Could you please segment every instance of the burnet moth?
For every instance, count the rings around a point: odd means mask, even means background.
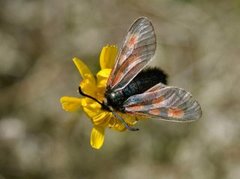
[[[186,122],[195,120],[201,117],[202,113],[200,105],[192,96],[189,92],[181,88],[171,86],[167,86],[167,75],[160,69],[146,66],[150,61],[154,55],[156,50],[156,37],[152,23],[145,17],[139,18],[133,23],[128,32],[121,49],[117,57],[116,62],[107,82],[103,103],[90,96],[82,92],[81,88],[79,88],[79,93],[100,103],[103,109],[113,113],[115,117],[119,119],[126,127],[128,129],[132,131],[138,130],[138,128],[130,127],[118,113],[126,113],[130,115],[142,116],[148,118],[157,118],[170,121],[181,122]]]

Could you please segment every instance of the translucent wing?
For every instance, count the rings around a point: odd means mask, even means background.
[[[147,65],[154,54],[156,49],[156,39],[154,29],[150,21],[146,17],[142,17],[137,19],[130,28],[124,42],[121,50],[118,55],[116,63],[110,75],[109,79],[107,83],[107,87],[112,90],[118,90],[124,88],[143,68]]]
[[[176,121],[190,121],[195,120],[201,117],[202,113],[201,108],[197,101],[194,99],[190,93],[183,89],[175,87],[165,86],[161,84],[158,84],[153,87],[144,93],[135,95],[128,98],[124,103],[124,108],[127,113],[132,113],[145,116],[154,117],[158,117],[162,119]]]

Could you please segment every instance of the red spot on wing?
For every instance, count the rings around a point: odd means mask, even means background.
[[[182,118],[184,115],[184,111],[182,109],[176,108],[171,108],[169,109],[168,110],[168,117],[177,118]]]
[[[151,109],[153,110],[149,110],[149,113],[153,115],[159,116],[161,112],[160,109]]]
[[[120,81],[120,80],[123,75],[123,74],[120,70],[113,80],[112,83],[113,86]]]
[[[137,54],[132,54],[131,56],[127,58],[128,59],[124,61],[124,62],[120,67],[117,72],[113,81],[113,85],[114,85],[120,82],[120,81],[126,73],[128,71],[130,64],[131,64],[138,58]]]
[[[144,107],[143,105],[137,105],[129,107],[128,106],[128,110],[131,111],[141,111],[145,108]]]
[[[162,96],[160,97],[152,100],[153,105],[154,104],[158,104],[162,102],[163,100],[164,102],[164,97]]]
[[[128,44],[128,46],[134,46],[135,43],[136,45],[137,40],[137,36],[135,35],[131,35],[133,36],[129,39]]]

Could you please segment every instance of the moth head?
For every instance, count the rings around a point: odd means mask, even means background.
[[[111,97],[109,98],[113,98],[111,99],[116,98],[116,92],[111,92],[109,96]]]

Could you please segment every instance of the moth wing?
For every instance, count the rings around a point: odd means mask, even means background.
[[[154,54],[156,49],[156,39],[154,29],[151,22],[147,18],[143,17],[137,19],[130,28],[125,39],[121,49],[119,53],[114,67],[111,73],[107,83],[107,87],[113,90],[118,90],[124,88],[150,61]]]
[[[201,108],[198,102],[194,99],[190,93],[183,89],[175,87],[161,85],[157,84],[149,90],[141,94],[138,94],[130,97],[124,102],[124,106],[126,113],[137,114],[142,116],[157,117],[161,118],[161,119],[181,122],[182,121],[190,121],[195,120],[200,118],[202,114]]]

